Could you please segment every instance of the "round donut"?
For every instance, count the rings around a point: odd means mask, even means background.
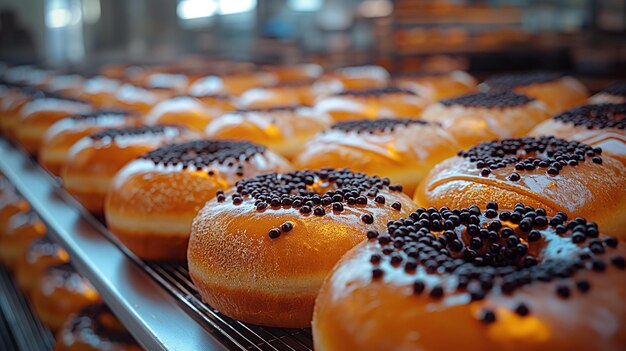
[[[247,109],[264,109],[283,106],[303,105],[310,106],[314,104],[316,97],[310,81],[292,81],[269,87],[259,87],[250,89],[241,95],[238,100],[239,105]]]
[[[0,196],[0,235],[5,235],[9,229],[9,224],[12,217],[18,214],[26,212],[30,210],[30,206],[29,203],[16,193],[14,189],[8,189],[4,190],[2,196]],[[9,181],[3,178],[3,182],[7,182]]]
[[[125,84],[118,88],[113,102],[116,107],[135,111],[142,115],[144,115],[150,111],[157,103],[171,97],[174,94],[169,89],[153,87],[145,87],[128,84]]]
[[[479,89],[483,91],[512,91],[532,97],[545,103],[548,111],[552,115],[562,112],[575,106],[585,104],[588,97],[588,92],[585,86],[575,78],[554,73],[537,72],[539,73],[506,74],[494,76],[479,85]]]
[[[61,177],[65,188],[89,211],[96,214],[101,214],[103,210],[104,200],[112,179],[119,170],[127,163],[147,152],[163,145],[186,140],[194,136],[185,129],[177,126],[154,126],[118,129],[111,129],[99,132],[83,138],[73,145],[70,150],[65,163],[61,170]]]
[[[18,263],[15,274],[19,287],[28,294],[31,294],[39,285],[48,267],[64,263],[69,261],[69,255],[58,243],[54,241],[48,236],[43,236],[31,241],[25,253],[22,258]]]
[[[20,111],[23,106],[30,101],[37,95],[44,95],[41,91],[31,88],[16,86],[9,86],[8,90],[4,93],[0,102],[0,130],[8,139],[16,141],[15,133],[20,120]]]
[[[464,71],[453,71],[451,72],[432,72],[420,73],[398,77],[394,81],[396,86],[413,91],[418,95],[427,99],[432,102],[475,92],[477,83],[475,79]]]
[[[45,324],[53,331],[59,330],[70,315],[79,311],[86,306],[100,301],[100,297],[98,293],[88,280],[75,271],[69,262],[48,267],[37,288],[32,291],[31,300],[34,308],[41,321]]]
[[[331,125],[332,121],[328,115],[320,113],[309,107],[301,106],[289,106],[285,107],[277,107],[266,109],[253,109],[227,112],[206,126],[205,134],[213,138],[247,140],[266,146],[271,150],[289,159],[295,158],[303,149],[307,140]]]
[[[277,83],[277,77],[273,73],[258,71],[251,72],[243,72],[220,75],[210,75],[196,80],[189,88],[189,94],[197,96],[200,95],[225,95],[238,96],[250,89],[261,86],[270,86]]]
[[[505,207],[512,207],[518,200],[534,207],[543,207],[551,213],[562,211],[572,217],[584,216],[600,224],[606,233],[626,239],[626,234],[623,229],[626,224],[626,216],[618,215],[626,212],[626,194],[623,190],[626,183],[626,167],[617,160],[605,155],[601,156],[602,150],[582,143],[550,137],[528,137],[520,139],[510,139],[481,143],[437,165],[419,186],[414,199],[419,206],[427,207],[434,206],[466,207],[472,204],[483,206],[492,199]]]
[[[614,104],[626,103],[626,82],[622,81],[623,82],[618,82],[608,87],[602,91],[596,94],[589,98],[589,104],[595,104],[616,103]]]
[[[0,235],[0,258],[3,264],[11,270],[15,270],[20,260],[24,257],[30,243],[35,239],[46,235],[46,227],[39,217],[34,211],[18,213],[10,217],[6,229],[2,231],[2,235]]]
[[[193,96],[177,96],[170,99],[164,100],[153,107],[145,116],[144,120],[147,125],[157,125],[161,124],[174,125],[181,125],[198,132],[203,132],[208,123],[223,113],[224,111],[216,107],[211,107]]]
[[[190,84],[189,78],[185,74],[172,72],[155,72],[148,74],[145,78],[145,85],[151,87],[157,87],[161,88],[168,89],[175,93],[181,94],[185,94]]]
[[[418,184],[438,162],[455,155],[459,148],[454,138],[437,124],[419,120],[398,118],[394,119],[360,120],[340,122],[308,141],[294,163],[297,169],[318,169],[326,167],[347,167],[354,171],[389,177],[392,182],[402,184],[404,192],[412,196]]]
[[[381,66],[369,65],[363,66],[352,66],[339,68],[324,74],[318,79],[314,85],[314,89],[317,95],[323,95],[342,92],[350,90],[361,90],[378,89],[386,87],[390,80],[390,76],[387,70]]]
[[[286,160],[261,146],[243,141],[210,141],[206,140],[167,145],[152,151],[129,163],[121,170],[113,180],[105,204],[105,215],[108,227],[129,249],[142,259],[155,260],[185,260],[192,221],[202,206],[220,190],[224,190],[232,186],[240,179],[271,172],[282,172],[290,169],[290,165]]]
[[[403,186],[390,184],[388,179],[342,170],[325,169],[318,171],[297,171],[292,173],[263,175],[239,181],[235,187],[208,202],[194,220],[188,251],[188,262],[190,274],[204,301],[229,317],[255,324],[280,327],[305,327],[310,324],[314,301],[323,279],[343,254],[364,239],[359,232],[382,230],[386,222],[405,216],[415,208],[414,203],[401,191]]]
[[[88,101],[94,106],[98,108],[109,108],[114,105],[115,97],[117,91],[121,85],[120,81],[102,76],[98,76],[87,79],[84,83],[82,91],[79,97]]]
[[[57,334],[54,351],[141,351],[143,350],[117,318],[105,304],[100,303],[87,306],[77,313],[73,315],[67,320],[62,328]]]
[[[15,134],[17,141],[25,150],[31,154],[36,154],[41,146],[41,143],[47,130],[51,125],[60,120],[71,115],[92,112],[93,108],[87,102],[56,95],[47,94],[40,96],[36,96],[30,101],[25,104],[20,110],[18,123],[15,127]]]
[[[409,90],[398,88],[383,88],[379,89],[375,89],[356,91],[346,91],[320,99],[315,103],[315,109],[320,113],[324,113],[329,115],[337,122],[356,119],[374,119],[382,117],[405,117],[418,118],[428,103],[428,100],[415,94],[415,93]]]
[[[544,103],[529,97],[511,92],[496,92],[494,93],[475,93],[444,100],[430,106],[422,113],[422,119],[439,123],[456,138],[462,148],[469,147],[483,141],[503,138],[520,137],[525,135],[537,124],[549,118]]]
[[[305,63],[300,64],[284,65],[269,65],[261,67],[263,70],[271,73],[276,77],[278,82],[282,83],[304,81],[319,78],[323,73],[323,69],[319,64]]]
[[[601,147],[604,154],[619,160],[626,165],[626,103],[616,104],[586,105],[569,110],[541,123],[528,134],[532,136],[550,135],[569,140],[575,140],[589,145],[595,147]]]
[[[458,209],[440,208],[418,209],[407,218],[390,222],[386,230],[362,243],[346,254],[327,278],[317,298],[313,323],[314,348],[319,351],[342,350],[519,350],[622,350],[626,342],[626,308],[622,298],[626,296],[625,249],[615,238],[601,234],[598,225],[581,217],[569,218],[564,212],[546,217],[546,210],[518,204],[511,208],[499,208],[499,203],[491,202],[483,209],[476,206]]]
[[[77,74],[65,74],[63,75],[55,75],[50,78],[44,85],[44,90],[46,90],[54,93],[71,97],[78,98],[82,91],[85,78]]]
[[[136,127],[141,125],[141,121],[136,114],[130,111],[107,109],[109,110],[99,110],[95,112],[72,116],[62,119],[50,126],[44,136],[38,155],[38,160],[40,164],[53,174],[58,176],[62,167],[66,160],[71,147],[82,138],[100,131],[113,128],[121,128]]]

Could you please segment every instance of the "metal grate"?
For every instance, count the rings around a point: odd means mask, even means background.
[[[264,327],[248,324],[234,320],[221,314],[216,310],[202,302],[200,297],[191,280],[186,266],[182,264],[150,262],[146,263],[147,271],[169,291],[181,301],[201,322],[205,323],[211,332],[219,332],[223,337],[226,344],[232,348],[237,348],[243,350],[293,350],[297,351],[312,350],[312,337],[310,329],[288,329]]]
[[[53,334],[47,329],[35,315],[25,297],[14,284],[9,274],[3,266],[0,266],[0,304],[0,349],[7,350],[48,351],[52,349],[54,342]]]

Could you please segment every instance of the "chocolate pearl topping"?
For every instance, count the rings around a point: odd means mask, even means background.
[[[512,181],[518,181],[525,172],[540,169],[551,175],[558,175],[562,167],[575,166],[582,162],[591,161],[597,164],[601,164],[602,160],[599,156],[602,152],[600,148],[595,148],[579,142],[560,139],[550,136],[529,137],[514,139],[507,139],[480,143],[466,151],[459,151],[458,156],[465,158],[475,165],[477,169],[481,169],[482,176],[489,176],[491,170],[509,167],[514,168],[514,172],[507,178]]]
[[[252,112],[274,112],[291,111],[295,111],[298,109],[302,108],[306,108],[306,106],[300,105],[291,105],[287,106],[278,106],[266,108],[243,109],[231,111],[226,112],[229,114],[240,114]]]
[[[93,338],[94,334],[106,342],[121,343],[134,343],[134,338],[126,330],[117,328],[109,328],[106,323],[103,323],[103,316],[108,315],[107,319],[113,316],[113,314],[105,304],[90,304],[82,310],[69,322],[68,329],[75,335],[84,335]]]
[[[602,92],[618,96],[626,96],[626,82],[622,81],[623,82],[618,82],[614,84],[613,84],[602,91]]]
[[[215,140],[199,140],[163,146],[144,155],[140,158],[151,160],[156,164],[169,165],[173,165],[182,163],[183,167],[193,166],[198,169],[217,163],[240,167],[254,155],[262,153],[266,150],[265,147],[245,141]]]
[[[623,130],[626,128],[626,103],[622,103],[618,104],[610,104],[586,105],[569,110],[554,117],[554,119],[564,123],[571,123],[575,125],[584,127],[588,129],[598,129],[615,128]]]
[[[511,90],[517,87],[551,82],[555,81],[561,78],[563,75],[555,72],[535,72],[533,73],[525,73],[509,74],[495,75],[484,82],[490,91],[496,90],[499,91]]]
[[[336,94],[338,96],[345,96],[364,97],[381,96],[391,94],[401,94],[416,95],[416,93],[410,90],[396,87],[388,87],[384,88],[379,88],[363,90],[349,90],[341,92]]]
[[[429,279],[417,278],[412,287],[416,295],[426,290],[431,298],[440,298],[446,294],[465,293],[470,294],[470,300],[481,300],[493,292],[509,294],[524,286],[555,281],[554,293],[561,298],[573,298],[577,291],[586,292],[591,288],[588,282],[575,278],[576,272],[585,271],[599,274],[608,269],[623,269],[626,265],[623,256],[613,254],[605,256],[604,251],[618,245],[618,240],[599,240],[597,225],[580,217],[568,220],[567,215],[560,212],[551,217],[545,217],[545,209],[516,204],[512,211],[498,209],[497,204],[490,202],[488,211],[496,211],[495,216],[486,216],[486,212],[475,206],[459,209],[439,208],[420,208],[406,218],[388,222],[386,231],[373,235],[367,234],[368,241],[375,244],[371,261],[378,276],[398,269],[408,276],[420,274],[448,277],[449,282],[445,284],[438,283],[424,284]],[[512,307],[517,315],[528,315],[532,308],[521,300],[517,306]],[[530,233],[539,232],[539,237],[529,241]],[[583,237],[578,241],[574,241],[573,236],[578,233]],[[544,249],[552,252],[551,257],[543,256]],[[522,231],[521,223],[526,223],[527,227]],[[444,227],[439,226],[441,222],[447,223]]]
[[[395,119],[389,118],[381,118],[372,120],[370,119],[347,121],[334,124],[331,128],[331,130],[337,130],[345,132],[367,133],[372,134],[379,132],[387,133],[391,133],[398,129],[404,128],[413,125],[428,125],[434,123],[414,119],[402,118]]]
[[[502,92],[481,92],[468,94],[453,98],[440,101],[440,103],[446,106],[482,107],[487,108],[499,108],[523,106],[535,100],[527,96],[507,91]]]
[[[117,137],[136,137],[146,135],[161,135],[170,133],[173,134],[181,134],[183,130],[181,127],[175,126],[168,126],[161,125],[157,126],[151,126],[135,127],[119,129],[110,129],[95,133],[89,136],[92,140],[100,140],[109,138],[113,139]]]
[[[96,122],[107,119],[112,118],[124,118],[133,116],[137,115],[132,111],[128,110],[116,109],[103,109],[95,112],[89,113],[80,114],[69,117],[73,120],[78,121],[91,121]]]

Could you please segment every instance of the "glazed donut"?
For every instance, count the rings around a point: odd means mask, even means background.
[[[432,72],[420,73],[398,77],[394,80],[396,86],[410,90],[432,102],[470,93],[476,90],[477,83],[475,79],[464,71],[453,71],[451,72]]]
[[[6,230],[3,231],[0,237],[0,258],[3,264],[11,270],[15,270],[20,260],[24,257],[29,245],[33,240],[46,235],[46,227],[39,217],[33,211],[18,213],[10,217]]]
[[[343,254],[364,239],[360,232],[382,230],[386,222],[405,216],[416,207],[402,191],[402,185],[390,185],[389,180],[344,170],[325,169],[318,171],[297,171],[292,173],[263,175],[239,181],[235,187],[208,202],[194,220],[188,251],[189,272],[204,301],[229,317],[254,324],[282,327],[305,327],[310,325],[314,301],[323,279]]]
[[[597,105],[586,105],[569,110],[541,123],[532,130],[529,135],[533,136],[550,135],[569,140],[575,140],[589,145],[595,147],[601,147],[604,154],[619,160],[626,166],[626,103],[616,104],[607,104]]]
[[[22,107],[20,111],[18,124],[15,127],[15,134],[17,141],[25,150],[31,154],[36,154],[40,147],[45,134],[49,127],[56,122],[71,115],[93,112],[92,106],[84,101],[51,94],[45,94],[47,95],[37,96]]]
[[[412,196],[417,185],[437,163],[455,155],[459,148],[454,138],[437,124],[413,119],[377,119],[340,122],[308,141],[295,162],[296,169],[317,169],[325,167],[347,167],[354,171],[389,177],[392,182],[402,184],[404,192]]]
[[[319,78],[323,73],[323,69],[319,64],[305,63],[300,64],[284,65],[271,65],[263,66],[262,69],[274,75],[279,83],[306,81]]]
[[[22,258],[18,263],[15,275],[19,286],[26,294],[31,294],[39,285],[48,267],[64,263],[69,261],[69,255],[62,247],[48,236],[44,236],[36,239],[31,242]]]
[[[2,97],[0,108],[0,129],[5,136],[12,140],[16,140],[15,132],[20,120],[20,111],[23,106],[34,98],[35,96],[44,94],[41,91],[31,88],[15,86],[10,86],[9,89]]]
[[[497,203],[489,202],[485,211],[476,206],[459,209],[418,209],[407,218],[389,222],[386,230],[362,243],[346,254],[327,278],[317,299],[312,327],[315,350],[514,350],[622,350],[626,342],[626,307],[623,302],[626,295],[625,248],[616,239],[599,233],[598,225],[581,217],[570,218],[562,212],[547,218],[546,210],[519,204],[511,208],[499,208]]]
[[[278,107],[267,109],[253,109],[228,112],[212,122],[206,127],[205,134],[214,138],[242,140],[248,140],[266,146],[271,150],[291,160],[302,151],[307,140],[328,127],[332,122],[329,116],[322,113],[318,113],[311,108],[303,106],[290,106],[288,107]]]
[[[529,137],[521,139],[510,139],[481,143],[437,165],[419,186],[414,199],[420,207],[440,206],[462,207],[474,204],[484,207],[487,201],[493,200],[505,207],[512,207],[516,202],[521,201],[533,207],[543,207],[550,213],[561,211],[572,217],[584,216],[600,224],[606,233],[626,239],[625,231],[626,217],[618,214],[626,213],[626,194],[623,190],[626,183],[626,167],[617,160],[601,154],[602,150],[574,141],[568,141],[551,137]]]
[[[260,86],[270,86],[277,83],[277,77],[273,73],[258,71],[252,72],[244,72],[221,75],[210,75],[195,81],[189,88],[189,94],[197,96],[200,95],[227,95],[238,96],[252,88]]]
[[[84,81],[83,90],[79,97],[88,101],[96,107],[102,108],[113,107],[116,93],[121,84],[120,81],[101,76],[97,76]]]
[[[87,306],[80,311],[69,318],[57,335],[54,351],[141,351],[143,350],[117,318],[105,304],[100,303]]]
[[[427,108],[422,115],[422,119],[439,123],[456,138],[462,148],[469,147],[483,141],[503,138],[520,137],[525,135],[537,124],[549,118],[544,103],[529,97],[510,92],[498,92],[494,93],[478,93],[465,95],[455,98],[443,100]]]
[[[119,108],[131,110],[135,111],[142,115],[144,115],[150,111],[156,104],[172,96],[173,94],[170,90],[163,88],[156,88],[144,87],[128,84],[124,84],[118,89],[114,99],[114,106]]]
[[[589,102],[591,104],[598,104],[613,103],[617,104],[622,103],[626,103],[626,82],[618,82],[608,87],[602,91],[590,97]]]
[[[155,72],[148,75],[145,79],[145,85],[151,87],[156,87],[170,90],[176,93],[180,94],[184,94],[187,90],[190,84],[189,79],[186,75],[180,73],[166,72]]]
[[[116,110],[111,109],[109,110],[99,110],[93,113],[81,114],[65,118],[53,124],[47,131],[44,136],[38,155],[38,161],[51,173],[58,176],[62,167],[66,160],[71,147],[82,138],[100,131],[113,128],[136,127],[141,125],[141,121],[132,111]]]
[[[234,185],[240,179],[270,172],[282,172],[290,169],[290,165],[286,160],[261,146],[242,141],[211,141],[207,140],[168,145],[152,151],[129,163],[114,178],[105,202],[105,215],[108,227],[129,249],[142,259],[153,260],[185,260],[192,221],[198,212],[207,201],[215,196],[217,191],[222,191]]]
[[[144,119],[146,125],[158,125],[162,124],[175,125],[181,125],[198,132],[203,132],[207,124],[224,112],[220,109],[215,107],[211,107],[192,96],[177,96],[163,101],[154,106],[147,114]]]
[[[242,107],[249,109],[264,109],[283,106],[303,105],[310,106],[314,104],[316,98],[310,81],[292,81],[269,87],[259,87],[248,90],[239,97],[238,102]]]
[[[18,214],[26,212],[30,210],[30,204],[26,201],[13,190],[7,189],[0,198],[0,235],[5,235],[9,229],[9,224],[12,217]],[[9,181],[3,180],[7,182]]]
[[[105,130],[91,135],[80,140],[70,149],[67,159],[61,170],[61,175],[64,186],[89,211],[95,214],[103,213],[104,200],[112,179],[117,172],[126,164],[142,154],[166,144],[186,140],[194,136],[182,127],[170,126],[154,126],[152,127],[143,127]]]
[[[59,330],[70,315],[79,311],[86,306],[100,301],[100,296],[88,280],[75,271],[69,262],[48,267],[37,288],[32,292],[31,297],[32,303],[35,310],[41,321],[53,331]]]
[[[321,76],[314,85],[314,89],[317,95],[323,95],[337,93],[350,90],[364,90],[385,88],[388,85],[390,78],[388,71],[383,67],[370,65],[364,66],[352,66],[340,68],[326,73]]]
[[[479,85],[479,89],[483,91],[512,91],[532,97],[545,103],[548,111],[552,115],[559,113],[576,106],[586,103],[588,96],[588,92],[585,86],[575,78],[554,73],[543,73],[504,74],[492,77]]]
[[[324,98],[319,99],[315,105],[316,111],[330,115],[335,122],[357,119],[373,119],[383,117],[403,117],[418,118],[428,103],[426,99],[417,95],[411,91],[405,89],[395,88],[383,88],[381,89],[375,89],[356,91],[346,91]]]
[[[56,75],[50,78],[44,86],[45,90],[58,94],[75,98],[78,98],[82,91],[85,80],[83,77],[77,74],[68,74],[64,75]]]

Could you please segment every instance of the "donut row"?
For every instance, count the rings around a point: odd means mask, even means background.
[[[263,83],[261,77],[303,75],[312,68],[306,65],[208,76],[189,84],[190,94],[166,99],[145,110],[113,103],[107,110],[89,103],[60,96],[7,83],[5,91],[28,97],[17,113],[0,111],[6,135],[27,146],[22,136],[35,102],[51,109],[38,115],[54,115],[52,100],[89,107],[87,112],[72,110],[45,126],[37,153],[42,164],[62,178],[63,186],[94,214],[103,215],[108,227],[135,255],[147,260],[187,260],[190,274],[203,300],[227,316],[249,323],[280,327],[312,326],[316,349],[444,349],[460,346],[472,348],[600,349],[619,350],[626,342],[624,292],[624,226],[626,222],[626,127],[624,86],[621,82],[588,99],[586,88],[574,78],[550,74],[498,75],[478,85],[464,73],[410,76],[392,80],[380,67],[354,67],[318,74],[314,82],[286,84],[288,93],[301,94],[300,87],[322,92],[303,106],[283,102],[282,83]],[[208,118],[199,111],[209,105],[200,95],[233,102],[233,107]],[[181,72],[162,71],[161,82],[173,83]],[[15,103],[6,93],[0,102]],[[125,80],[127,72],[112,78]]]
[[[4,176],[0,175],[0,264],[13,273],[17,285],[30,299],[34,310],[41,321],[56,335],[55,350],[79,351],[90,350],[141,350],[134,340],[108,308],[102,302],[98,293],[88,280],[75,271],[69,261],[69,254],[47,234],[47,228],[25,200],[19,196],[15,189]]]

